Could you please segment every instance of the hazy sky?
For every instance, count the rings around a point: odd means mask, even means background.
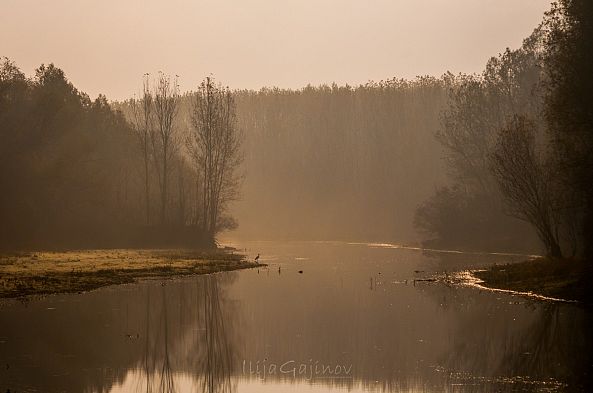
[[[29,76],[39,64],[53,62],[64,70],[74,84],[94,98],[98,93],[104,93],[111,99],[124,99],[138,91],[143,73],[161,71],[179,75],[182,90],[191,89],[206,75],[212,73],[221,81],[235,88],[258,88],[264,86],[296,87],[331,82],[355,84],[397,76],[407,78],[425,74],[439,76],[446,70],[457,72],[479,72],[489,57],[509,47],[516,48],[541,20],[544,12],[549,8],[550,0],[231,0],[94,0],[0,0],[0,55],[12,58]]]

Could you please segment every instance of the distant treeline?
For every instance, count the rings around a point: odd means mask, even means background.
[[[411,220],[418,201],[425,199],[434,190],[434,184],[444,181],[441,149],[433,136],[439,125],[439,114],[447,103],[447,81],[427,77],[409,81],[395,79],[354,87],[337,85],[304,88],[300,90],[263,89],[259,91],[236,91],[238,123],[245,135],[245,180],[242,199],[233,210],[240,222],[240,231],[255,238],[386,240],[415,238]]]
[[[487,164],[489,132],[504,124],[504,119],[514,106],[528,111],[541,100],[533,101],[532,86],[539,79],[528,55],[519,58],[510,52],[491,60],[488,66],[492,83],[502,78],[503,70],[511,60],[522,65],[527,86],[520,96],[512,91],[513,103],[500,88],[485,96],[480,96],[484,84],[479,76],[445,74],[442,78],[422,77],[409,81],[396,79],[368,83],[357,87],[331,85],[293,90],[269,89],[236,92],[239,126],[246,135],[245,179],[243,198],[234,211],[241,224],[239,231],[258,238],[305,239],[333,239],[408,242],[424,241],[427,246],[464,249],[532,251],[538,248],[536,236],[530,226],[507,215]],[[458,130],[460,140],[445,141],[448,130]],[[456,157],[454,153],[457,145],[465,150]]]

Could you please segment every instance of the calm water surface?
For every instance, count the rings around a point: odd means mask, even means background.
[[[591,313],[575,305],[538,302],[514,296],[428,282],[414,283],[413,279],[466,266],[477,267],[523,257],[445,253],[431,253],[373,245],[330,242],[234,242],[251,256],[260,253],[267,268],[105,288],[81,295],[58,295],[26,303],[8,302],[0,310],[0,392],[160,392],[477,392],[588,391],[586,384],[592,371]]]

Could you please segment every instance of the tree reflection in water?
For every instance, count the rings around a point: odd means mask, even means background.
[[[160,376],[159,392],[168,393],[175,393],[175,383],[171,363],[169,351],[169,321],[167,311],[167,299],[165,295],[165,287],[162,288],[163,306],[163,319],[162,317],[164,336],[164,352],[163,361]]]
[[[233,371],[233,365],[234,353],[225,329],[225,320],[222,309],[221,292],[217,275],[209,275],[197,282],[197,304],[201,311],[198,326],[204,326],[204,339],[197,341],[204,343],[198,349],[200,384],[203,392],[216,393],[231,392],[233,387],[231,380],[231,375]]]
[[[11,367],[0,369],[0,391],[87,392],[232,392],[242,389],[282,391],[283,386],[296,391],[329,390],[469,392],[540,391],[592,391],[583,387],[591,373],[591,313],[568,304],[550,305],[517,297],[431,283],[407,285],[400,280],[418,270],[430,271],[431,262],[418,252],[306,243],[267,249],[269,255],[305,255],[317,263],[307,262],[307,275],[298,274],[299,266],[294,266],[292,275],[288,263],[279,276],[248,271],[191,277],[163,282],[147,281],[134,285],[108,288],[83,294],[50,297],[22,305],[7,306],[0,314],[0,362]],[[292,360],[296,362],[352,365],[352,379],[307,379],[302,376],[267,375],[264,382],[260,376],[245,373],[242,360],[280,364]],[[368,290],[368,277],[379,272],[385,277],[378,290]]]
[[[232,342],[236,335],[226,326],[229,319],[233,319],[233,314],[227,310],[229,303],[224,296],[224,286],[234,279],[233,274],[207,275],[195,279],[195,286],[189,290],[196,293],[187,293],[188,285],[162,285],[160,299],[151,297],[151,291],[155,291],[153,286],[146,286],[146,303],[143,347],[143,358],[141,362],[140,375],[136,384],[136,391],[149,393],[156,392],[172,393],[177,391],[178,378],[182,376],[191,376],[193,388],[198,391],[213,393],[228,393],[236,390],[236,385],[231,378],[237,358]],[[170,312],[179,304],[179,319],[175,318],[175,313]],[[195,305],[185,306],[186,299],[194,299]]]
[[[475,391],[538,391],[544,387],[557,389],[566,384],[576,391],[583,391],[592,362],[591,352],[593,348],[591,340],[587,333],[591,328],[590,315],[577,306],[558,303],[547,303],[503,295],[499,300],[487,293],[458,288],[447,289],[441,286],[434,286],[427,292],[432,296],[439,299],[443,308],[455,314],[458,326],[450,340],[450,348],[437,361],[453,383],[474,383],[482,386]],[[476,307],[482,307],[483,313],[472,312]]]
[[[587,332],[591,331],[590,314],[584,313],[576,306],[559,305],[558,303],[549,303],[541,306],[539,310],[539,316],[515,343],[514,341],[515,351],[522,356],[507,354],[503,364],[503,372],[509,373],[513,372],[517,375],[529,375],[542,378],[551,377],[564,381],[574,388],[580,385],[584,389],[583,384],[590,383],[587,377],[591,370],[593,346]]]
[[[155,360],[153,356],[149,356],[153,353],[152,344],[150,340],[151,329],[150,328],[151,305],[150,298],[150,287],[147,287],[146,294],[146,299],[145,340],[144,344],[143,365],[143,371],[145,378],[145,393],[152,393],[154,390],[153,384],[152,377],[155,373]],[[136,391],[141,391],[140,386]]]

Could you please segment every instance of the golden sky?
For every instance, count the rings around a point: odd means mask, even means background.
[[[29,76],[39,64],[52,62],[64,69],[72,82],[93,98],[101,92],[112,99],[125,99],[139,90],[143,73],[164,72],[179,76],[182,90],[192,89],[206,75],[212,73],[221,81],[234,88],[259,88],[263,86],[297,87],[322,83],[355,84],[394,77],[410,78],[425,74],[439,76],[448,70],[455,72],[480,72],[489,57],[502,51],[507,47],[516,48],[541,20],[550,0],[204,0],[0,0],[0,55],[12,58]]]

